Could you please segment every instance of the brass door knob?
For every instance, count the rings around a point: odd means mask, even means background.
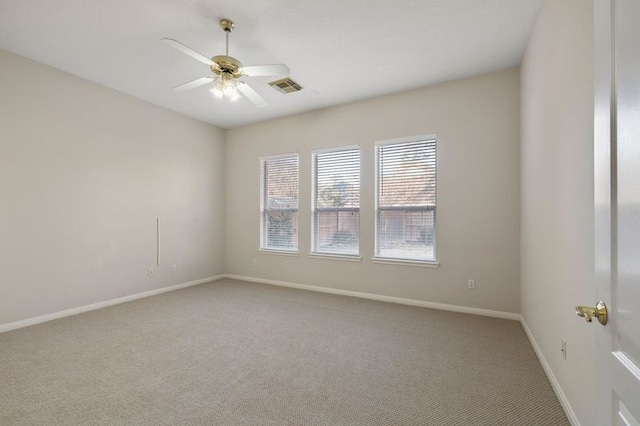
[[[576,314],[581,317],[584,317],[587,322],[592,322],[592,318],[595,316],[602,325],[606,325],[608,320],[608,313],[606,305],[603,301],[599,301],[595,308],[591,307],[583,306],[576,306]]]

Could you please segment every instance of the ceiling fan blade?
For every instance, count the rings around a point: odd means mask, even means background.
[[[259,108],[265,108],[268,104],[265,99],[260,96],[253,88],[247,84],[243,82],[239,82],[237,85],[238,90]]]
[[[290,75],[290,70],[286,65],[282,64],[275,64],[271,65],[266,65],[244,66],[240,69],[242,73],[248,76],[260,76],[283,75]]]
[[[212,76],[207,76],[173,87],[172,89],[180,92],[184,92],[200,86],[208,83],[212,82],[214,77]]]
[[[173,39],[166,38],[161,39],[168,45],[192,57],[197,60],[202,62],[208,65],[212,65],[213,63],[210,59],[206,57],[177,41]]]

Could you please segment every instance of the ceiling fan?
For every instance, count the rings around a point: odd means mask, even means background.
[[[234,22],[228,19],[220,19],[219,25],[226,34],[226,55],[217,55],[210,59],[177,41],[169,38],[162,39],[166,44],[208,65],[213,74],[173,87],[174,90],[184,92],[211,82],[219,82],[211,91],[217,99],[227,98],[233,101],[240,98],[240,92],[259,108],[266,107],[267,103],[251,86],[240,78],[247,77],[277,75],[287,75],[291,72],[286,65],[282,64],[265,65],[243,66],[241,62],[233,57],[229,56],[229,35],[235,28]]]

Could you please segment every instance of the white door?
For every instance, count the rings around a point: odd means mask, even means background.
[[[595,163],[596,270],[598,299],[606,303],[609,315],[608,322],[604,327],[595,320],[597,365],[596,380],[598,399],[596,425],[627,425],[640,426],[640,0],[594,0],[596,55]]]

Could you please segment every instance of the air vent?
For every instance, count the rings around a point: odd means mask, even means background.
[[[284,94],[296,92],[302,90],[302,86],[297,83],[288,77],[283,79],[277,80],[269,83],[273,88]]]

